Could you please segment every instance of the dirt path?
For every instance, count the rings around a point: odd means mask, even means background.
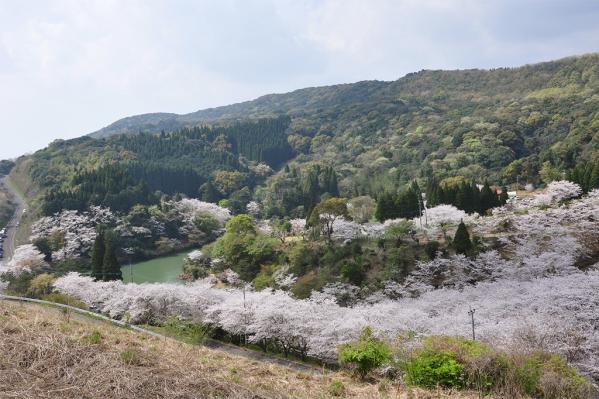
[[[12,218],[6,227],[6,232],[7,236],[3,243],[4,257],[3,262],[8,263],[14,254],[16,232],[25,208],[25,201],[21,194],[7,181],[8,177],[3,177],[0,182],[8,191],[11,195],[13,200],[16,204],[16,208]]]

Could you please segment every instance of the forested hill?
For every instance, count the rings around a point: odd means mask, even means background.
[[[501,68],[490,70],[473,69],[469,70],[444,71],[424,70],[417,73],[411,73],[393,82],[369,81],[321,87],[306,88],[283,94],[269,94],[250,101],[197,111],[189,114],[157,113],[138,115],[124,118],[91,134],[94,137],[103,137],[115,134],[146,132],[158,132],[214,120],[254,117],[270,117],[281,114],[300,116],[310,113],[333,114],[358,108],[370,103],[375,107],[379,104],[382,110],[394,103],[410,101],[411,105],[422,108],[428,103],[463,101],[484,104],[484,100],[522,99],[530,95],[537,97],[566,95],[581,86],[587,86],[590,71],[583,77],[584,70],[599,63],[599,54],[590,54],[515,68]],[[538,93],[534,92],[548,88],[559,89]]]
[[[252,101],[182,115],[168,114],[150,114],[123,119],[93,134],[97,137],[118,133],[156,132],[201,123],[228,123],[232,121],[286,115],[292,119],[287,133],[289,142],[299,156],[298,163],[317,161],[333,165],[346,179],[341,185],[342,194],[378,191],[391,183],[404,183],[414,178],[434,176],[439,179],[456,176],[479,180],[486,178],[497,182],[510,183],[518,180],[539,183],[539,173],[545,164],[545,172],[552,174],[565,172],[577,164],[597,158],[599,116],[599,53],[514,68],[501,68],[490,70],[428,71],[409,74],[394,82],[367,81],[351,84],[302,89],[290,93],[267,95]]]
[[[49,215],[64,209],[84,210],[91,205],[104,205],[118,211],[126,211],[136,204],[157,204],[162,194],[174,195],[181,194],[192,197],[201,197],[213,202],[225,197],[249,198],[251,189],[294,154],[287,140],[286,131],[290,122],[288,116],[233,124],[225,127],[205,127],[184,128],[170,132],[118,135],[97,139],[86,137],[66,141],[58,140],[32,155],[29,170],[32,180],[44,190],[43,212]]]
[[[263,204],[267,215],[292,212],[302,216],[307,212],[306,205],[315,203],[317,192],[350,198],[367,195],[377,199],[384,193],[400,193],[410,182],[455,184],[463,181],[504,185],[532,183],[537,186],[567,175],[585,186],[599,174],[599,53],[514,68],[453,71],[423,71],[407,75],[394,82],[370,81],[333,86],[301,89],[287,94],[272,94],[247,102],[186,114],[150,114],[126,118],[92,135],[69,141],[58,141],[34,155],[31,170],[32,177],[46,192],[47,213],[64,208],[79,209],[91,204],[113,205],[128,209],[131,204],[158,201],[153,193],[183,194],[213,201],[221,198],[242,197],[241,205],[251,198]],[[266,189],[254,190],[257,185]]]

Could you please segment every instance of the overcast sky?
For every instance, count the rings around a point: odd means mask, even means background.
[[[577,54],[599,51],[599,2],[592,0],[487,1],[483,0],[215,0],[211,1],[91,0],[54,1],[0,0],[0,159],[15,156],[41,148],[54,139],[76,137],[96,130],[122,117],[156,111],[183,113],[254,98],[267,93],[289,91],[298,88],[371,79],[394,80],[409,72],[427,69],[515,66]]]

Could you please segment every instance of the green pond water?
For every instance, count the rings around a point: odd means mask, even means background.
[[[130,282],[138,283],[151,282],[176,282],[183,283],[178,278],[183,269],[183,261],[185,257],[190,251],[185,251],[179,253],[133,264],[129,268],[129,265],[125,265],[121,269],[123,277],[123,282],[127,283]]]

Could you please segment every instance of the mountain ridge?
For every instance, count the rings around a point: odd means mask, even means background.
[[[274,93],[266,94],[250,100],[200,110],[184,114],[158,112],[134,115],[122,118],[88,135],[95,138],[105,137],[116,134],[126,134],[137,133],[141,131],[154,133],[182,128],[220,120],[233,120],[242,118],[273,117],[283,114],[292,115],[318,108],[340,105],[359,104],[350,94],[357,92],[364,95],[365,88],[371,100],[388,100],[396,94],[396,90],[426,76],[444,75],[467,76],[489,77],[520,70],[542,71],[550,73],[558,70],[560,66],[586,58],[599,57],[599,53],[590,53],[566,57],[557,60],[528,64],[516,67],[503,67],[486,69],[478,68],[446,70],[436,69],[426,69],[416,72],[411,72],[396,80],[389,81],[377,80],[368,80],[330,85],[306,87],[283,93]],[[514,90],[510,85],[502,85],[505,91]],[[502,89],[501,84],[497,88]]]

